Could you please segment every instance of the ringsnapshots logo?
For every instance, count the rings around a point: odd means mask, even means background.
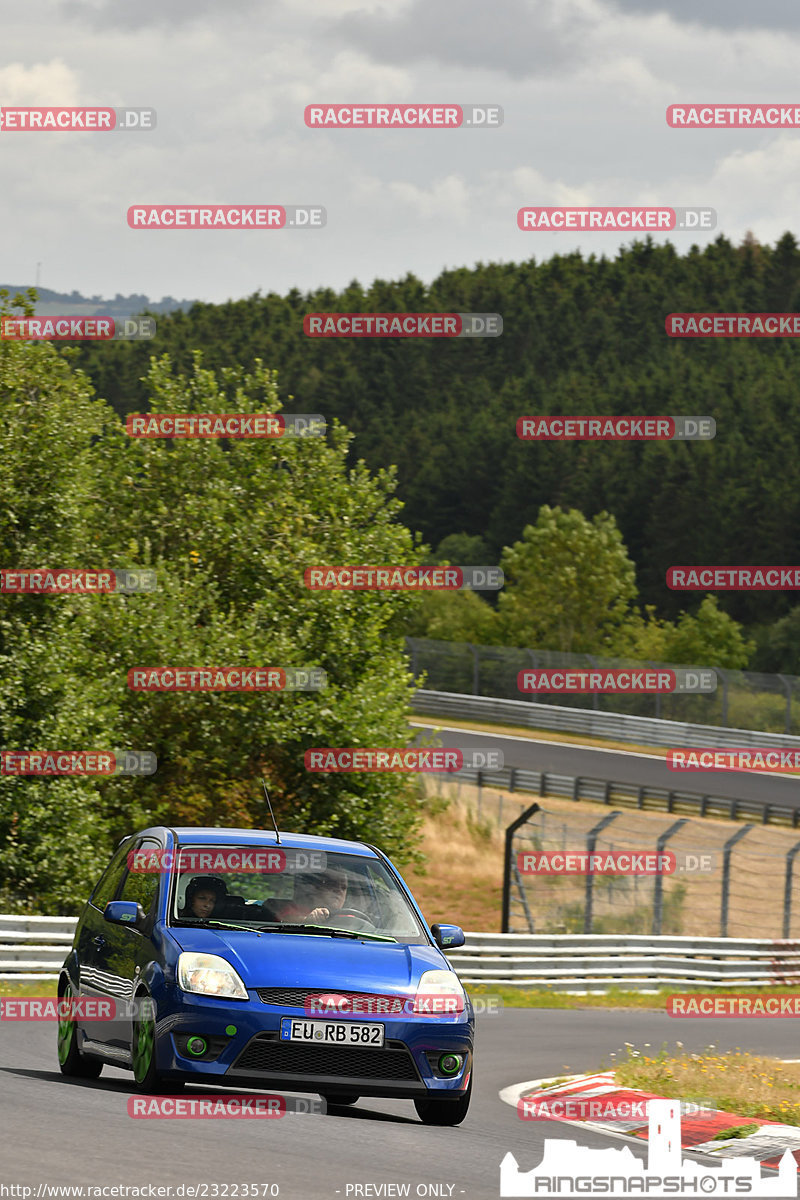
[[[669,770],[678,772],[739,771],[800,773],[800,750],[773,748],[752,748],[715,748],[671,749],[667,751],[666,763]]]
[[[641,441],[648,440],[663,441],[710,440],[716,436],[716,420],[705,416],[650,417],[620,416],[597,417],[564,415],[521,416],[516,422],[516,435],[520,440],[543,441]]]
[[[143,692],[283,692],[324,690],[327,685],[327,673],[320,668],[270,667],[194,668],[154,667],[150,668],[132,668],[128,671],[127,680],[129,690]]]
[[[680,873],[711,873],[715,868],[715,855],[678,851],[591,851],[579,850],[543,851],[519,852],[517,856],[517,871],[524,875],[561,876],[656,876]]]
[[[524,693],[573,694],[589,693],[634,694],[711,693],[717,689],[717,675],[713,669],[676,668],[672,669],[633,669],[629,668],[572,670],[547,668],[537,669],[528,668],[520,671],[517,678],[518,690]]]
[[[666,573],[666,584],[671,590],[686,591],[786,591],[800,590],[800,566],[717,566],[695,565],[669,567]]]
[[[666,110],[666,121],[671,128],[800,128],[800,105],[754,104],[684,104],[671,104]]]
[[[157,588],[156,572],[152,570],[79,570],[67,569],[57,570],[41,569],[0,569],[0,594],[34,594],[41,595],[86,594],[133,594],[143,592],[155,592]]]
[[[157,759],[154,753],[147,751],[119,750],[110,751],[20,750],[0,750],[0,776],[53,776],[72,775],[76,776],[151,775],[157,771]]]
[[[647,1163],[643,1163],[628,1147],[586,1147],[565,1138],[545,1139],[540,1164],[522,1172],[513,1153],[507,1152],[500,1164],[500,1197],[570,1197],[586,1195],[602,1195],[608,1197],[646,1196],[659,1200],[677,1196],[744,1195],[775,1200],[780,1197],[798,1197],[797,1167],[791,1149],[786,1148],[780,1158],[777,1174],[762,1177],[761,1160],[738,1152],[734,1157],[723,1157],[719,1152],[719,1143],[693,1144],[693,1150],[714,1150],[715,1162],[707,1164],[682,1157],[681,1101],[656,1098],[647,1102]]]
[[[150,107],[22,107],[3,106],[0,110],[0,132],[72,132],[149,131],[155,129],[157,124],[156,110]]]
[[[193,438],[272,439],[283,439],[291,437],[323,437],[326,431],[326,420],[321,414],[271,414],[267,413],[209,414],[190,413],[186,414],[151,413],[147,414],[129,414],[126,419],[126,432],[129,437],[187,439]]]
[[[133,229],[276,229],[295,228],[299,229],[322,228],[328,223],[326,209],[319,205],[133,205],[127,209],[127,225]]]
[[[469,127],[476,128],[499,128],[504,122],[503,108],[499,105],[476,104],[378,103],[356,104],[316,104],[306,105],[304,113],[305,125],[310,128],[383,129],[449,129]]]
[[[503,333],[503,317],[497,313],[348,313],[328,312],[307,314],[303,321],[303,332],[310,337],[338,338],[355,337],[371,338],[388,337],[411,338],[444,338],[497,337]]]
[[[229,1095],[195,1096],[133,1096],[128,1099],[127,1110],[129,1116],[136,1119],[218,1119],[253,1120],[276,1119],[292,1115],[324,1115],[327,1110],[326,1102],[321,1098],[309,1097],[289,1097],[281,1095],[257,1095],[233,1094]]]
[[[90,316],[12,317],[0,317],[0,340],[23,341],[47,340],[68,341],[122,341],[149,340],[156,336],[156,321],[150,317],[140,317],[120,319],[109,316],[94,315]]]
[[[665,331],[671,338],[743,338],[780,337],[791,338],[800,337],[800,313],[727,313],[686,312],[682,313],[670,313],[665,319]]]
[[[519,208],[517,215],[518,229],[525,231],[620,231],[641,230],[656,231],[713,230],[717,223],[716,210],[706,207],[591,206],[532,206]]]
[[[504,752],[490,748],[463,749],[434,747],[382,748],[347,747],[318,747],[305,750],[304,764],[307,771],[325,773],[390,772],[408,773],[417,772],[456,772],[464,770],[500,770],[504,764]]]
[[[304,586],[310,590],[407,590],[411,591],[500,590],[504,585],[504,573],[499,566],[405,566],[395,565],[373,566],[352,565],[342,566],[321,565],[306,568],[303,578]]]
[[[327,857],[324,851],[309,851],[290,848],[263,848],[248,846],[217,847],[180,847],[175,850],[143,848],[129,851],[127,857],[129,871],[137,873],[159,873],[170,871],[205,874],[223,872],[266,874],[296,874],[323,871],[327,868]]]

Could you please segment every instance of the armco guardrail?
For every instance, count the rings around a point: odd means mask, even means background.
[[[713,795],[581,776],[577,777],[520,768],[506,768],[490,771],[464,767],[461,771],[448,772],[443,778],[511,792],[527,792],[542,796],[567,796],[576,801],[585,800],[609,805],[705,817],[721,817],[733,820],[752,819],[761,824],[787,825],[793,828],[800,828],[800,808],[740,798],[718,797]]]
[[[474,720],[611,739],[639,745],[682,747],[749,747],[800,748],[800,737],[718,726],[701,725],[545,704],[420,689],[412,697],[411,705],[415,712],[437,716]]]
[[[546,986],[558,991],[601,990],[623,985],[636,991],[671,986],[731,987],[736,986],[786,986],[800,983],[800,942],[749,939],[662,937],[627,935],[537,935],[466,932],[466,945],[449,952],[447,957],[465,983]],[[55,979],[74,935],[77,918],[0,915],[0,980]]]
[[[24,980],[55,979],[72,943],[78,918],[67,917],[0,915],[0,979]]]
[[[738,986],[786,986],[800,983],[800,943],[781,940],[639,936],[635,935],[539,935],[466,932],[466,945],[449,952],[447,957],[465,983],[536,985],[563,991],[605,990],[623,985],[635,991],[669,986],[727,987]],[[74,935],[77,918],[0,915],[0,978],[8,980],[55,979]]]
[[[466,933],[466,945],[448,952],[447,957],[466,984],[538,986],[561,992],[603,991],[621,987],[629,990],[652,991],[664,988],[781,987],[800,983],[800,942],[753,939],[699,938],[676,936],[604,935],[549,935]]]

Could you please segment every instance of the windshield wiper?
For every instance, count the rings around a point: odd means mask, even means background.
[[[209,927],[214,925],[229,929],[247,931],[258,931],[259,927],[254,925],[248,925],[216,920],[208,920],[200,918],[195,919],[187,918],[183,918],[173,924],[185,925],[191,927]]]
[[[312,924],[272,922],[258,927],[261,931],[296,933],[322,934],[333,937],[342,937],[359,940],[373,940],[396,943],[397,939],[393,937],[341,929],[334,927]]]

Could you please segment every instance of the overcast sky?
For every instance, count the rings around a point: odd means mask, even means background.
[[[748,229],[768,243],[799,224],[800,131],[679,130],[666,127],[665,108],[680,101],[800,103],[800,1],[786,0],[496,0],[146,0],[0,0],[0,105],[147,105],[157,109],[159,127],[151,133],[0,133],[3,280],[31,284],[40,260],[42,286],[106,295],[135,292],[219,301],[254,293],[399,278],[411,271],[428,282],[444,269],[491,261],[516,261],[579,249],[614,255],[630,234],[519,232],[515,213],[522,204],[703,205],[717,209],[719,230],[738,243]],[[312,130],[302,123],[306,103],[380,102],[490,102],[503,106],[506,122],[496,130]],[[129,230],[125,218],[129,204],[322,204],[328,210],[327,228],[307,231]],[[681,249],[718,234],[667,234]]]

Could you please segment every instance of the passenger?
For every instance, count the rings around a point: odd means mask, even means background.
[[[318,874],[298,875],[295,880],[295,893],[292,900],[277,899],[264,902],[263,909],[268,919],[284,922],[303,922],[316,923],[325,920],[344,907],[347,890],[347,874],[343,871],[330,869]]]
[[[220,911],[222,907],[222,903],[227,894],[227,887],[223,880],[215,876],[203,875],[193,877],[187,888],[184,907],[180,909],[178,914],[180,918],[198,918],[207,920],[215,910]]]

